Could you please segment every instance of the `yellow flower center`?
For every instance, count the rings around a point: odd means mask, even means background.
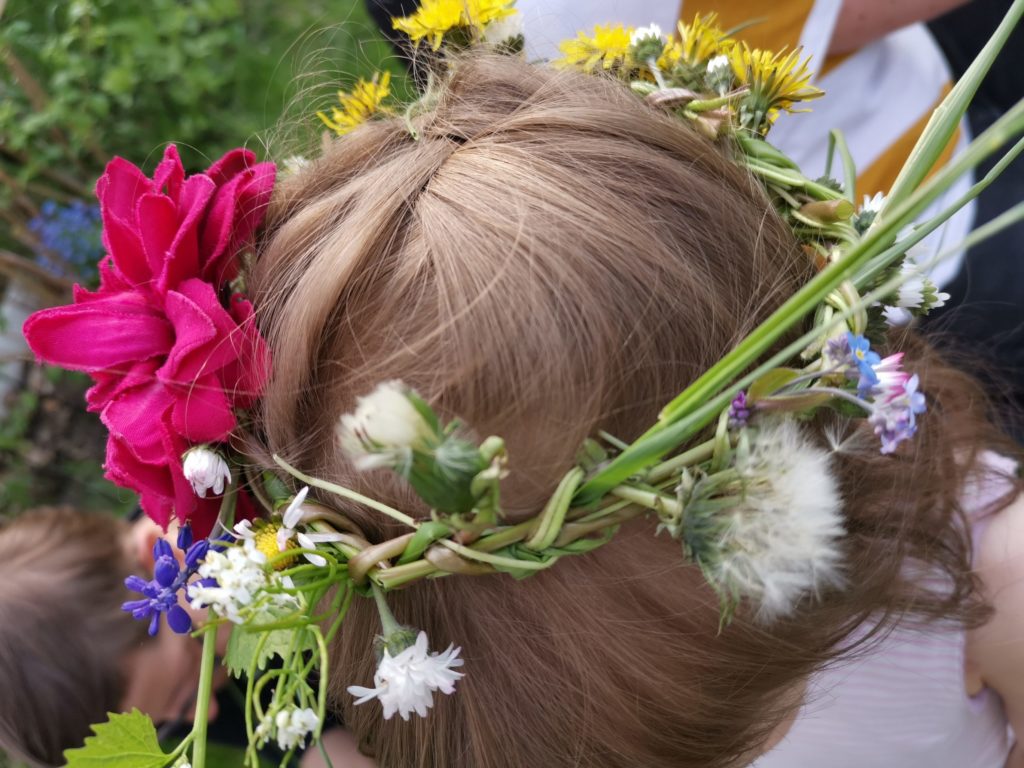
[[[266,556],[269,560],[280,555],[281,551],[278,546],[277,533],[281,528],[281,524],[277,522],[268,522],[254,530],[256,548]],[[274,569],[283,570],[293,564],[297,558],[292,556],[282,558],[274,562]],[[286,546],[286,550],[297,548],[297,543],[292,539],[288,539]]]

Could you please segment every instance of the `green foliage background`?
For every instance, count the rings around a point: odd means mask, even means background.
[[[201,170],[228,149],[245,144],[261,156],[279,161],[291,154],[314,152],[323,129],[314,112],[332,104],[337,90],[383,67],[391,68],[396,91],[405,90],[403,71],[358,0],[89,0],[0,0],[0,298],[9,280],[31,278],[36,242],[28,224],[44,201],[94,200],[92,190],[107,161],[116,153],[151,171],[167,142],[177,142],[188,170]],[[85,377],[37,368],[26,358],[21,388],[7,403],[7,417],[0,422],[0,518],[37,504],[73,502],[80,506],[121,512],[135,505],[132,496],[102,480],[103,432],[95,416],[84,414]],[[213,767],[235,768],[242,759],[224,747],[212,754]],[[43,435],[74,442],[74,446],[45,445]],[[54,303],[66,302],[69,285],[57,286]],[[0,768],[17,768],[1,752]]]

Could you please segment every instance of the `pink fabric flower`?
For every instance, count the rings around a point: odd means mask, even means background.
[[[24,336],[40,361],[89,373],[96,383],[87,394],[87,403],[109,429],[106,463],[108,479],[139,492],[146,514],[165,527],[174,514],[180,522],[191,521],[198,536],[208,532],[216,518],[219,499],[197,499],[182,472],[181,456],[192,444],[225,441],[236,425],[235,409],[250,407],[259,396],[270,370],[269,351],[255,324],[251,304],[239,294],[230,295],[227,284],[238,275],[237,254],[262,221],[276,175],[273,163],[256,163],[253,153],[239,148],[228,153],[204,173],[186,177],[176,147],[170,145],[151,179],[121,157],[111,161],[96,186],[103,222],[103,241],[108,254],[100,264],[100,287],[95,293],[75,286],[74,304],[38,311],[25,322]]]

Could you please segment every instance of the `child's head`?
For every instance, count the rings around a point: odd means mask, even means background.
[[[124,685],[122,666],[124,656],[139,639],[139,628],[120,611],[120,604],[129,596],[123,582],[133,569],[127,523],[108,515],[84,514],[68,508],[45,508],[28,512],[0,527],[0,679],[4,680],[0,701],[0,745],[22,759],[49,765],[61,765],[63,749],[83,741],[93,723],[105,721],[107,712],[119,709]]]
[[[506,57],[461,61],[433,107],[407,122],[397,119],[369,124],[328,148],[323,158],[281,185],[248,285],[273,349],[275,369],[257,429],[267,445],[304,469],[410,511],[425,513],[421,503],[387,472],[357,473],[335,442],[336,419],[379,382],[400,377],[447,418],[459,416],[481,435],[502,434],[509,447],[511,475],[503,485],[503,505],[513,518],[537,514],[586,437],[602,429],[629,441],[651,424],[661,406],[719,358],[807,279],[812,266],[757,185],[713,143],[609,81],[529,66]],[[912,453],[883,459],[843,418],[818,419],[807,430],[832,434],[846,507],[845,587],[767,628],[742,613],[720,633],[718,601],[696,567],[684,563],[678,542],[654,536],[654,522],[630,521],[608,545],[519,582],[507,576],[446,578],[415,585],[389,600],[399,620],[428,631],[434,645],[462,644],[468,670],[456,696],[440,698],[428,719],[383,721],[372,707],[353,707],[344,686],[369,682],[375,661],[364,651],[379,627],[372,601],[356,601],[333,650],[331,677],[345,720],[385,768],[414,766],[621,766],[718,768],[746,762],[797,704],[802,683],[871,612],[969,615],[971,587],[964,540],[952,523],[960,478],[951,445],[970,450],[982,433],[981,403],[967,381],[918,350],[914,367],[929,384],[929,415]],[[942,595],[927,594],[906,579],[904,560],[914,557],[949,574],[953,590]],[[344,510],[373,543],[396,533],[381,517],[352,506]]]
[[[193,701],[200,648],[192,639],[165,631],[152,640],[146,636],[146,627],[121,610],[122,603],[132,597],[123,583],[127,575],[153,568],[149,553],[158,530],[148,519],[133,525],[112,515],[84,512],[69,508],[39,508],[0,525],[0,689],[0,748],[33,765],[61,766],[63,750],[81,745],[93,724],[106,721],[108,713],[139,707],[158,722],[179,717]]]

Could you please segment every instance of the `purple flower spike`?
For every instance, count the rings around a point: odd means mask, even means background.
[[[169,627],[177,634],[184,634],[190,631],[192,626],[191,616],[179,605],[173,605],[167,613],[167,622]]]
[[[141,594],[143,598],[124,602],[121,609],[130,613],[137,620],[149,620],[149,635],[155,635],[159,629],[160,615],[165,613],[168,625],[175,632],[181,634],[189,632],[193,625],[188,614],[179,604],[179,593],[196,572],[211,547],[211,543],[207,538],[191,543],[191,532],[183,536],[179,533],[178,544],[190,542],[185,558],[185,568],[180,566],[169,543],[159,538],[154,544],[154,577],[150,581],[135,575],[127,577],[124,583],[129,590]]]
[[[193,534],[191,526],[192,525],[186,524],[181,526],[178,533],[177,544],[178,549],[182,551],[188,550],[193,545]]]
[[[728,424],[730,429],[739,429],[747,426],[751,413],[747,400],[747,395],[745,391],[741,390],[733,399],[730,405],[728,419]]]

